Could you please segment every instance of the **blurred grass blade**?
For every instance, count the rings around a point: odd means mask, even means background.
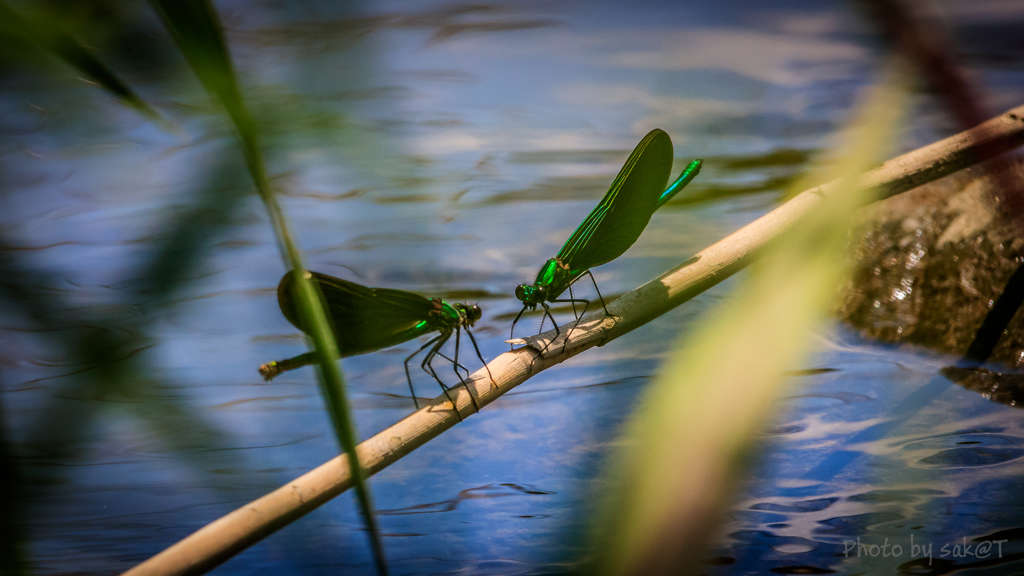
[[[270,187],[260,149],[255,125],[245,107],[216,12],[207,0],[152,0],[153,5],[206,90],[222,103],[234,124],[241,142],[246,163],[258,191],[267,208],[284,259],[296,273],[298,302],[300,313],[306,325],[312,327],[311,336],[319,365],[320,385],[339,444],[350,459],[358,502],[366,524],[378,572],[386,575],[387,568],[381,539],[365,474],[356,452],[357,442],[341,370],[337,360],[340,356],[319,297],[305,272],[300,255],[289,231],[287,221]]]
[[[135,280],[129,284],[137,290],[135,296],[139,306],[146,311],[167,303],[186,281],[196,276],[196,271],[204,257],[204,250],[211,248],[212,240],[227,227],[249,191],[245,183],[246,173],[237,155],[231,153],[227,146],[219,146],[209,152],[212,164],[209,174],[194,190],[187,210],[174,216],[166,232],[160,235],[161,241],[146,260]]]
[[[871,90],[844,140],[832,176],[841,178],[840,188],[812,215],[783,235],[738,288],[735,298],[677,345],[626,427],[624,445],[609,463],[610,488],[601,504],[592,555],[594,572],[601,574],[676,574],[696,570],[706,544],[749,458],[752,439],[765,420],[783,381],[783,371],[793,368],[807,352],[810,330],[824,314],[846,270],[841,264],[852,212],[864,203],[869,192],[859,189],[857,176],[884,158],[908,99],[892,74],[890,80]]]
[[[20,16],[4,3],[0,1],[0,33],[11,36],[21,37],[52,53],[71,66],[77,69],[93,81],[151,120],[163,122],[162,118],[131,89],[96,57],[72,37],[53,24],[35,19]]]
[[[4,480],[3,484],[4,488],[0,494],[0,574],[15,576],[28,573],[28,565],[26,560],[27,542],[24,520],[25,497],[23,479],[13,452],[8,441],[3,395],[0,393],[0,475]],[[1,386],[0,389],[10,389]]]
[[[63,363],[71,373],[56,377],[62,379],[34,419],[23,443],[49,462],[63,464],[79,457],[78,447],[83,431],[91,429],[95,414],[102,404],[68,401],[74,398],[93,398],[113,396],[150,399],[154,406],[146,406],[145,419],[153,429],[187,429],[189,433],[167,438],[172,446],[187,443],[191,449],[205,442],[212,445],[223,444],[223,434],[200,416],[178,396],[151,393],[158,384],[148,377],[153,372],[136,356],[148,346],[138,327],[126,321],[124,317],[110,318],[85,313],[45,288],[61,284],[54,275],[25,265],[7,251],[0,250],[0,294],[5,297],[0,303],[15,304],[13,311],[38,325],[47,335],[47,339],[69,359]],[[191,451],[186,457],[200,469],[208,469],[213,462],[205,451]],[[0,247],[11,244],[0,233]],[[64,466],[50,467],[60,471]]]

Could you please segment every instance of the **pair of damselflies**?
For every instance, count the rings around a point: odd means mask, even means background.
[[[587,299],[572,297],[572,284],[588,275],[607,315],[608,309],[589,269],[613,261],[635,243],[649,222],[654,212],[677,194],[698,175],[703,161],[696,160],[688,164],[677,179],[666,188],[673,160],[672,140],[663,130],[655,129],[646,135],[632,152],[601,201],[572,234],[557,254],[543,265],[532,285],[522,284],[515,289],[515,297],[524,304],[512,325],[513,330],[525,311],[541,306],[559,335],[560,331],[548,303],[582,304],[584,310],[575,316],[577,323],[592,302]],[[438,298],[430,299],[408,291],[385,288],[372,288],[311,271],[310,278],[321,297],[342,358],[384,349],[427,335],[436,334],[405,359],[405,370],[414,405],[418,408],[409,365],[415,356],[427,350],[419,366],[438,383],[455,409],[449,388],[431,364],[439,357],[450,362],[457,378],[462,381],[461,368],[469,377],[469,370],[459,362],[461,332],[465,331],[480,361],[487,366],[470,328],[483,316],[479,306],[460,303],[449,304]],[[301,320],[296,307],[294,272],[287,272],[278,286],[278,302],[285,318],[297,328],[308,334],[310,330]],[[313,363],[313,352],[288,359],[267,363],[260,367],[260,372],[268,381],[280,373]],[[441,349],[455,335],[454,357],[445,356]],[[470,394],[474,406],[478,408],[475,398]],[[561,298],[567,290],[570,297]]]

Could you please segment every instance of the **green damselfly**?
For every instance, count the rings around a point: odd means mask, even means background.
[[[459,362],[460,334],[465,331],[485,368],[490,372],[470,328],[483,315],[480,306],[459,303],[449,304],[438,298],[430,299],[408,291],[385,288],[372,288],[316,272],[310,272],[310,278],[321,295],[341,356],[346,357],[372,352],[400,344],[428,334],[438,333],[405,359],[405,369],[409,387],[415,406],[419,409],[408,364],[419,353],[430,347],[419,366],[436,380],[455,409],[455,403],[450,394],[450,389],[437,374],[432,365],[434,358],[439,356],[451,362],[457,378],[463,380],[458,368],[464,369],[469,378],[469,370]],[[299,330],[308,333],[299,316],[294,291],[294,271],[289,271],[280,281],[277,292],[279,306],[286,319]],[[289,359],[263,364],[258,371],[268,381],[283,372],[314,363],[314,354],[310,352]],[[454,358],[445,357],[440,348],[455,334]],[[470,393],[474,406],[478,408],[475,397]]]
[[[534,310],[539,304],[554,325],[557,335],[561,333],[547,303],[572,303],[574,311],[577,302],[584,307],[577,319],[584,314],[591,300],[575,298],[572,293],[572,284],[585,275],[589,276],[607,315],[607,309],[590,269],[614,260],[635,243],[649,222],[653,213],[671,199],[698,175],[703,161],[695,160],[689,163],[678,178],[666,189],[673,161],[673,147],[668,134],[658,128],[648,133],[632,152],[601,201],[572,234],[554,258],[548,260],[540,270],[533,285],[521,284],[515,289],[515,295],[524,305],[512,324],[513,335],[516,324],[527,309]],[[568,289],[569,299],[559,298]]]

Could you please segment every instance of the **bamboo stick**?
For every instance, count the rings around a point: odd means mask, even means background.
[[[538,373],[592,347],[602,345],[646,323],[707,290],[748,265],[769,242],[822,202],[836,188],[831,182],[803,192],[771,212],[702,251],[674,269],[628,293],[608,305],[609,317],[601,311],[583,317],[566,343],[565,332],[556,340],[552,331],[523,340],[527,345],[499,356],[488,364],[494,385],[485,369],[478,370],[461,387],[451,390],[462,418],[472,416],[471,388],[481,408]],[[126,576],[203,574],[275,531],[318,507],[352,486],[347,455],[337,457],[280,488],[220,518],[125,573]],[[992,155],[1004,153],[1024,143],[1024,106],[1019,106],[970,130],[897,157],[864,175],[863,185],[878,188],[881,196],[888,197],[986,160],[979,151]],[[443,394],[389,428],[362,442],[357,449],[358,459],[372,476],[461,421]]]

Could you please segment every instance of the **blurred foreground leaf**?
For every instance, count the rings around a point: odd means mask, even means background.
[[[172,219],[155,250],[148,256],[137,278],[131,283],[138,305],[146,311],[168,303],[176,290],[194,276],[214,238],[231,223],[231,219],[246,196],[249,189],[244,185],[245,171],[237,155],[232,154],[226,143],[210,152],[213,165],[202,186],[195,190],[186,210]]]
[[[4,480],[3,485],[4,489],[0,493],[0,574],[15,575],[27,573],[26,552],[26,536],[24,528],[24,507],[23,480],[14,454],[7,439],[7,428],[2,394],[0,394],[0,475]]]
[[[20,16],[4,3],[0,2],[0,34],[23,38],[52,53],[69,65],[77,69],[94,82],[151,120],[162,121],[161,117],[103,63],[70,35],[58,28],[57,24],[39,19]]]
[[[34,323],[69,359],[62,364],[71,372],[56,377],[62,379],[35,420],[26,442],[36,456],[52,464],[62,464],[79,456],[76,445],[90,428],[94,411],[101,404],[76,402],[75,398],[98,398],[108,396],[149,399],[155,406],[127,402],[127,407],[146,409],[146,422],[156,429],[174,428],[185,432],[164,438],[172,445],[194,448],[218,443],[221,433],[195,414],[195,410],[176,397],[149,393],[156,384],[144,362],[136,358],[148,345],[138,326],[130,324],[126,318],[113,318],[83,313],[47,289],[61,284],[53,274],[29,267],[8,252],[0,250],[0,293],[12,310]],[[201,460],[206,456],[196,451],[188,457]],[[0,248],[7,243],[0,235]]]
[[[869,192],[859,188],[857,177],[885,157],[905,107],[907,96],[890,74],[889,81],[873,89],[850,126],[832,174],[841,181],[835,194],[827,197],[813,217],[800,222],[778,240],[736,291],[736,297],[679,343],[642,400],[625,431],[623,446],[608,464],[609,489],[603,500],[589,571],[600,574],[676,574],[696,570],[705,547],[746,467],[750,464],[752,439],[768,417],[787,370],[797,366],[808,350],[810,330],[821,319],[845,271],[841,264],[852,212],[867,201]],[[795,189],[810,188],[799,182]]]
[[[246,163],[257,190],[267,209],[284,259],[295,273],[299,310],[305,325],[312,327],[311,336],[319,366],[320,386],[339,444],[349,457],[358,502],[366,524],[378,572],[387,574],[386,561],[365,473],[356,453],[357,440],[339,361],[340,355],[316,289],[309,280],[281,207],[270,187],[259,143],[256,126],[244,105],[217,14],[208,0],[152,0],[153,5],[206,90],[224,106],[238,133]]]

